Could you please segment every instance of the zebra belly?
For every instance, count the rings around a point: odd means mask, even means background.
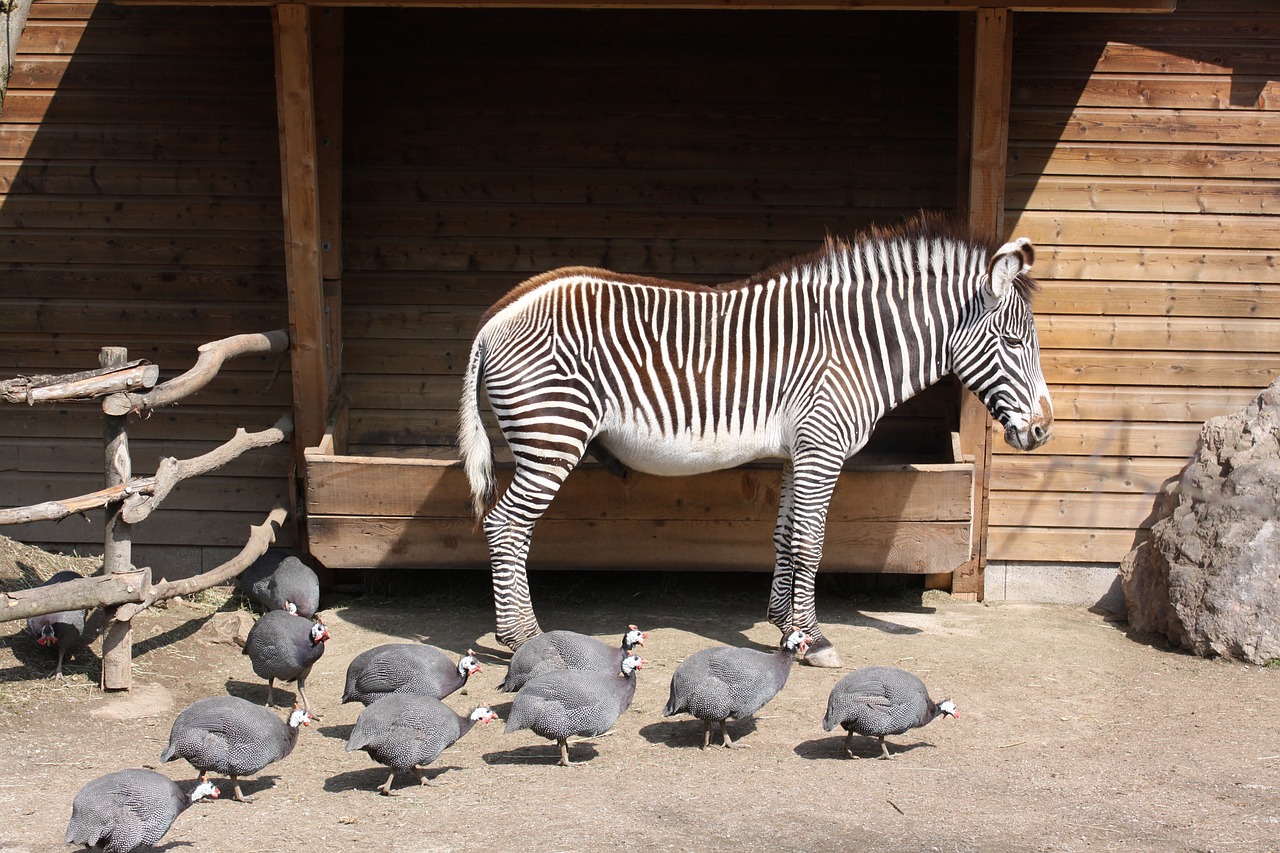
[[[644,473],[661,476],[681,476],[721,470],[763,458],[784,458],[789,454],[777,429],[732,434],[724,433],[702,435],[689,432],[666,434],[632,426],[618,426],[604,429],[596,437],[625,467]]]

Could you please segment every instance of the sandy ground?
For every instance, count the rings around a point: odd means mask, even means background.
[[[699,749],[701,724],[689,717],[662,718],[671,673],[694,650],[717,644],[772,646],[778,634],[762,620],[768,581],[757,575],[560,577],[534,582],[543,628],[572,627],[614,643],[630,621],[650,632],[635,700],[610,736],[574,745],[578,768],[555,767],[556,747],[527,731],[504,735],[500,722],[477,728],[440,757],[434,787],[401,778],[392,799],[373,792],[386,773],[362,752],[345,753],[344,742],[361,707],[338,704],[347,663],[360,651],[386,641],[419,640],[456,654],[474,647],[486,668],[447,703],[460,712],[486,702],[504,716],[511,697],[497,691],[509,655],[495,644],[485,578],[443,575],[433,589],[324,602],[332,638],[307,687],[323,719],[304,732],[296,752],[244,785],[252,805],[226,800],[198,804],[179,818],[159,849],[224,851],[347,850],[410,851],[782,850],[971,851],[1280,851],[1280,670],[1193,658],[1133,639],[1101,615],[1064,606],[960,603],[938,593],[881,596],[830,589],[819,599],[824,622],[846,661],[842,672],[796,665],[784,691],[755,719],[732,726],[745,750]],[[58,850],[75,792],[89,778],[124,767],[148,765],[180,781],[196,775],[184,762],[156,765],[175,714],[194,699],[227,692],[262,702],[267,691],[237,647],[213,629],[241,605],[234,598],[220,605],[177,603],[138,618],[134,691],[104,696],[94,685],[99,664],[96,645],[74,658],[65,684],[46,680],[53,660],[12,622],[0,628],[0,852]],[[961,713],[891,740],[899,754],[893,761],[873,760],[879,750],[868,740],[854,761],[842,755],[841,734],[821,730],[827,693],[844,672],[868,664],[898,665],[922,676],[936,698],[951,697]]]

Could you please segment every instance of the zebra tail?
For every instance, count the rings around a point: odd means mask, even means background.
[[[479,393],[483,375],[484,353],[483,337],[479,335],[473,345],[464,378],[459,413],[459,425],[458,440],[459,450],[471,491],[477,527],[496,501],[493,450],[481,414]]]

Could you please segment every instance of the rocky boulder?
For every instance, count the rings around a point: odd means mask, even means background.
[[[1207,421],[1201,431],[1198,450],[1176,484],[1158,499],[1151,538],[1125,557],[1120,569],[1130,628],[1138,633],[1163,635],[1174,645],[1202,656],[1228,656],[1259,664],[1280,659],[1280,379],[1276,380],[1241,412]]]

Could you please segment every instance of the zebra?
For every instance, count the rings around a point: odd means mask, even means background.
[[[534,526],[574,468],[588,451],[609,467],[667,476],[703,473],[769,457],[784,459],[774,543],[776,552],[767,616],[783,632],[796,627],[811,636],[808,664],[840,667],[839,654],[818,626],[814,590],[822,549],[827,509],[843,463],[864,446],[878,421],[897,405],[952,373],[989,409],[1011,447],[1028,452],[1050,440],[1053,415],[1029,299],[1039,285],[1027,276],[1035,257],[1032,242],[1024,236],[1000,246],[937,214],[922,214],[894,227],[871,227],[850,240],[828,238],[820,251],[738,281],[709,287],[575,266],[547,272],[516,286],[483,314],[464,374],[459,423],[459,452],[490,552],[498,640],[513,649],[541,632],[530,598],[525,566]],[[480,411],[480,392],[486,393],[515,461],[513,478],[500,497],[496,495],[493,452]]]

